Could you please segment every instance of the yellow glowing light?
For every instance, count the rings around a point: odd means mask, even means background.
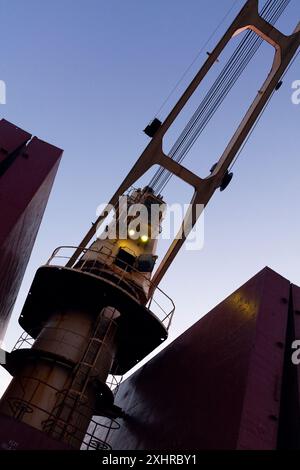
[[[144,243],[148,242],[149,238],[147,235],[142,235],[141,237],[141,241]]]
[[[134,229],[130,229],[128,232],[129,236],[132,237],[134,236],[136,232],[135,231]]]

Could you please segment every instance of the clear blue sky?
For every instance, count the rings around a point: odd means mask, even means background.
[[[7,83],[7,104],[0,108],[2,116],[43,139],[64,149],[64,155],[6,337],[6,348],[11,348],[21,332],[17,320],[36,269],[46,261],[56,246],[78,244],[94,219],[97,205],[109,199],[149,141],[141,131],[160,107],[165,98],[234,2],[229,0],[0,0],[1,28],[1,79]],[[205,219],[205,243],[202,252],[181,251],[162,284],[162,288],[174,299],[177,308],[170,338],[174,338],[267,264],[296,284],[300,284],[299,256],[300,250],[299,191],[299,129],[300,107],[291,103],[291,83],[300,77],[300,58],[290,70],[280,91],[276,94],[235,167],[233,183],[225,193],[218,192],[206,210]],[[212,163],[218,159],[221,151],[256,93],[271,63],[273,52],[271,46],[264,46],[186,161],[186,165],[206,175]],[[300,1],[294,0],[277,25],[288,34],[300,19]],[[206,57],[204,50],[159,117],[164,117]],[[187,192],[182,184],[173,181],[165,195],[169,202],[187,202]],[[236,38],[204,84],[205,91],[237,43]],[[211,49],[229,24],[227,19],[205,49]],[[187,109],[184,117],[190,115],[200,98],[201,92]],[[245,1],[239,0],[231,13],[230,21]],[[8,383],[8,375],[2,371],[0,390]]]

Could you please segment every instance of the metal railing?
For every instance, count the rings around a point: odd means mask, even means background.
[[[109,375],[106,381],[106,384],[110,389],[113,393],[115,397],[123,380],[123,376],[119,376],[110,374]]]
[[[83,260],[83,258],[72,267],[66,269],[72,269],[77,271],[86,272],[93,271],[91,274],[102,279],[107,280],[106,274],[111,274],[114,278],[114,283],[121,287],[126,283],[131,290],[133,296],[138,290],[138,285],[132,280],[130,280],[128,274],[133,273],[138,274],[151,292],[153,284],[145,275],[132,266],[124,262],[124,268],[121,268],[114,264],[116,258],[107,247],[103,247],[99,250],[79,247],[82,251],[82,257],[86,254],[90,253],[96,255],[94,260],[90,259]],[[175,310],[175,305],[172,299],[156,285],[151,295],[147,300],[146,307],[152,310],[153,312],[168,330],[170,327]],[[73,253],[78,247],[72,246],[60,246],[54,250],[51,256],[45,266],[54,266],[63,267],[66,261],[70,259]],[[62,250],[73,250],[70,254],[64,254]],[[63,260],[64,264],[59,264],[57,260]],[[101,262],[96,258],[101,254]]]
[[[105,417],[98,417],[88,418],[93,415],[93,410],[83,403],[81,403],[81,408],[84,406],[86,413],[84,413],[77,408],[76,412],[78,416],[89,419],[88,429],[86,431],[81,428],[62,419],[56,420],[56,426],[61,429],[62,433],[59,440],[57,436],[48,433],[48,423],[55,418],[52,412],[31,401],[18,397],[9,396],[7,399],[11,414],[16,419],[23,420],[27,414],[32,414],[36,412],[44,414],[45,418],[40,424],[44,432],[60,442],[70,443],[83,450],[112,450],[111,446],[108,442],[111,432],[120,428],[120,423],[114,419]],[[58,395],[67,392],[60,390],[46,382],[35,377],[27,376],[23,376],[20,384],[24,394],[26,393],[26,386],[22,382],[28,380],[36,382],[36,390],[41,386],[52,389]],[[73,397],[74,401],[78,404],[77,399]],[[64,406],[72,407],[73,405],[68,404]],[[78,437],[82,434],[82,438]]]
[[[26,347],[30,347],[31,348],[33,346],[34,340],[26,331],[23,331],[21,335],[18,339],[15,345],[12,350],[13,351],[26,348]]]

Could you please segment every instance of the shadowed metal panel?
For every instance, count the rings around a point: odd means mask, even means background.
[[[281,393],[288,314],[289,310],[290,283],[280,276],[269,270],[265,274],[259,313],[255,329],[247,379],[247,385],[241,418],[239,438],[237,449],[252,449],[259,450],[276,449],[277,444],[278,426],[280,409]]]
[[[116,401],[117,405],[122,407],[127,416],[121,423],[121,429],[113,432],[111,442],[113,449],[187,450],[192,449],[234,449],[238,448],[271,449],[276,447],[279,408],[280,404],[280,388],[283,362],[285,334],[288,314],[289,282],[268,268],[258,274],[199,321],[121,385]]]
[[[300,288],[292,284],[291,289],[291,295],[289,316],[288,329],[286,344],[285,365],[283,379],[282,395],[280,419],[280,429],[278,441],[278,449],[292,450],[300,450],[300,365],[295,362],[296,358],[299,363],[299,343],[297,343],[297,349],[295,349],[294,341],[300,341]]]
[[[293,309],[294,331],[294,336],[292,340],[300,341],[300,287],[293,285],[292,287]],[[293,368],[296,373],[297,379],[297,387],[298,409],[298,428],[299,432],[298,437],[298,449],[300,449],[300,409],[299,411],[300,403],[300,365],[296,365],[292,363],[291,357],[289,358]],[[296,350],[290,348],[290,357],[292,354]]]
[[[10,417],[0,414],[0,450],[71,450],[70,448],[56,440],[54,440],[46,434],[28,425]]]
[[[9,123],[0,121],[0,148],[3,144],[11,151],[21,147],[5,170],[0,176],[0,212],[1,216],[0,235],[0,340],[3,338],[7,325],[31,252],[48,199],[62,153],[63,151],[34,137],[25,148],[23,144],[31,136]]]
[[[16,150],[21,148],[26,142],[30,140],[32,134],[30,134],[4,119],[0,120],[0,171],[1,169],[1,164],[9,159],[9,158]]]

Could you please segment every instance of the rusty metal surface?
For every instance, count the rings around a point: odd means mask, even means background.
[[[290,282],[266,267],[258,274],[219,305],[120,386],[116,402],[128,415],[121,423],[120,429],[114,432],[110,443],[113,449],[181,450],[198,449],[276,449],[286,328],[287,324]]]
[[[9,317],[12,310],[39,227],[62,154],[61,150],[36,138],[32,139],[25,148],[23,144],[30,138],[30,134],[23,131],[6,121],[0,121],[0,147],[4,147],[10,152],[23,147],[0,175],[0,211],[1,215],[0,236],[0,340],[3,338]]]

